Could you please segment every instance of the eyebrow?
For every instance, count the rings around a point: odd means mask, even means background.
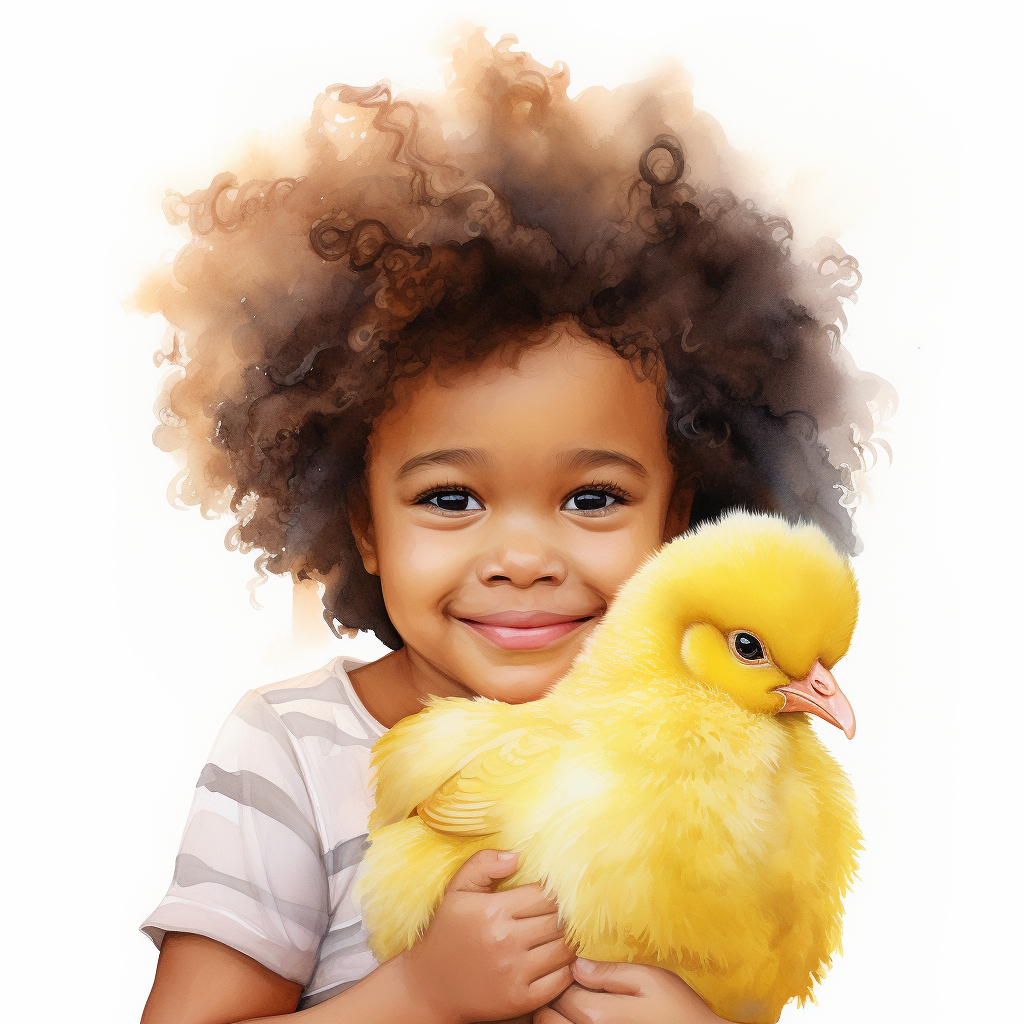
[[[643,465],[635,460],[619,452],[608,450],[579,448],[568,452],[561,453],[556,460],[561,469],[578,469],[595,468],[606,465],[617,465],[624,466],[634,471],[641,476],[646,478],[649,474]]]
[[[441,449],[416,456],[408,460],[399,468],[396,478],[401,479],[426,466],[449,466],[466,467],[488,465],[493,461],[487,453],[478,449]],[[603,449],[588,449],[580,448],[559,454],[555,460],[560,469],[575,470],[610,465],[624,465],[646,479],[649,474],[642,464],[622,453]]]
[[[398,471],[396,478],[401,479],[417,470],[426,466],[452,466],[465,467],[485,465],[490,464],[492,460],[486,452],[478,449],[440,449],[416,456],[404,463]]]

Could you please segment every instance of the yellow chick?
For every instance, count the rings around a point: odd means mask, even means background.
[[[571,943],[588,959],[656,965],[676,972],[720,1017],[749,1024],[773,1024],[790,998],[804,1003],[841,947],[842,902],[855,871],[860,840],[849,782],[811,727],[808,711],[854,735],[854,713],[829,670],[847,651],[857,618],[858,595],[852,570],[817,527],[770,516],[735,513],[668,543],[625,584],[570,671],[542,700],[515,706],[484,699],[435,699],[425,711],[397,723],[375,746],[376,794],[368,852],[356,884],[373,950],[381,962],[411,946],[426,928],[453,874],[472,853],[485,848],[520,850],[519,868],[500,888],[540,881],[557,901]]]

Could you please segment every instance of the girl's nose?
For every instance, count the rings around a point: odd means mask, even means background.
[[[520,588],[526,588],[536,583],[560,584],[567,576],[567,566],[563,558],[533,534],[526,532],[517,532],[506,537],[501,544],[482,559],[478,567],[478,577],[486,585],[510,584]]]

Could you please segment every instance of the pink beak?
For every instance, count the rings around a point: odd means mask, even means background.
[[[839,688],[831,672],[816,660],[807,676],[771,691],[784,695],[785,703],[780,712],[803,711],[817,716],[843,730],[846,736],[852,740],[855,733],[856,723],[852,706]]]

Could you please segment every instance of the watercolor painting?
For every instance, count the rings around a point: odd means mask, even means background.
[[[302,989],[297,1006],[366,1017],[389,967],[455,960],[459,969],[401,976],[414,995],[404,1013],[450,1001],[454,1020],[575,1016],[581,959],[672,970],[727,1020],[774,1024],[789,999],[806,1000],[840,948],[838,908],[851,883],[860,844],[847,781],[806,731],[808,707],[852,734],[853,713],[829,671],[850,646],[858,599],[842,553],[859,550],[850,512],[898,400],[890,384],[855,367],[840,338],[860,276],[855,258],[825,236],[801,253],[787,221],[744,198],[743,172],[716,122],[695,108],[684,71],[568,98],[569,73],[470,26],[456,43],[443,94],[408,99],[387,87],[328,86],[308,122],[281,140],[254,139],[206,190],[167,193],[165,212],[191,239],[137,289],[131,305],[167,320],[156,446],[179,457],[172,502],[234,517],[227,547],[258,552],[255,569],[315,585],[335,635],[370,630],[393,653],[355,669],[339,662],[248,699],[230,717],[201,776],[169,892],[143,926],[163,954],[145,1020],[173,1014],[184,971],[217,940]],[[518,953],[532,997],[486,962],[457,957],[442,929],[445,891],[472,856],[519,850],[522,862],[498,889],[539,886],[563,916],[539,915],[549,932]],[[620,590],[661,544],[707,524],[672,571],[656,564]],[[366,746],[384,731],[390,756],[373,784]],[[459,704],[421,713],[427,699],[489,697],[487,712]],[[675,1006],[638,998],[628,1017],[672,1015]],[[330,807],[377,805],[369,825],[409,824],[369,835],[363,816]],[[485,795],[511,784],[520,790],[503,815]],[[799,541],[775,531],[783,520],[820,527]],[[721,518],[735,508],[778,515],[765,522]],[[373,863],[363,899],[355,886],[363,857]],[[813,673],[834,711],[814,705]],[[665,862],[645,894],[640,879]],[[280,1010],[275,998],[245,1014]],[[560,791],[573,799],[540,811]]]
[[[206,35],[250,41],[221,62],[191,29],[192,53],[152,94],[118,92],[112,63],[90,69],[110,116],[77,148],[124,181],[118,233],[77,279],[107,312],[75,330],[78,358],[52,361],[46,458],[25,451],[32,472],[63,473],[67,494],[93,483],[73,514],[101,540],[65,631],[66,647],[43,647],[39,599],[21,602],[12,671],[38,673],[41,650],[64,665],[51,718],[68,737],[17,800],[19,819],[49,839],[37,858],[11,843],[11,871],[32,880],[14,906],[19,961],[55,921],[33,894],[71,840],[89,845],[67,886],[89,939],[67,964],[32,953],[14,1018],[218,1022],[278,1019],[537,1023],[953,1019],[1006,1007],[1020,888],[1010,867],[1021,802],[1010,737],[1020,701],[1010,665],[965,700],[972,635],[1011,636],[1020,603],[1005,556],[981,570],[977,551],[1003,551],[1019,505],[1010,480],[966,447],[953,459],[935,431],[966,415],[969,373],[1002,359],[987,403],[998,418],[1019,358],[1005,340],[969,366],[950,361],[954,301],[936,286],[968,228],[930,215],[946,186],[921,147],[943,115],[925,86],[948,40],[905,11],[887,43],[870,32],[881,12],[819,26],[794,5],[782,26],[805,44],[800,59],[773,58],[781,27],[700,11],[663,13],[676,43],[602,19],[484,9],[413,13],[387,39],[369,11],[302,50],[299,31],[216,13]],[[999,490],[984,540],[964,511]],[[973,468],[973,479],[939,484],[938,460]],[[38,705],[18,692],[11,722],[40,722]],[[142,65],[147,44],[125,29],[125,66]],[[9,777],[28,755],[32,730],[17,729]],[[63,533],[40,511],[29,548]],[[70,397],[92,379],[102,400],[86,409]],[[851,51],[815,57],[841,27]],[[935,46],[913,58],[899,45],[915,33]],[[915,105],[912,123],[889,109],[892,95]]]

